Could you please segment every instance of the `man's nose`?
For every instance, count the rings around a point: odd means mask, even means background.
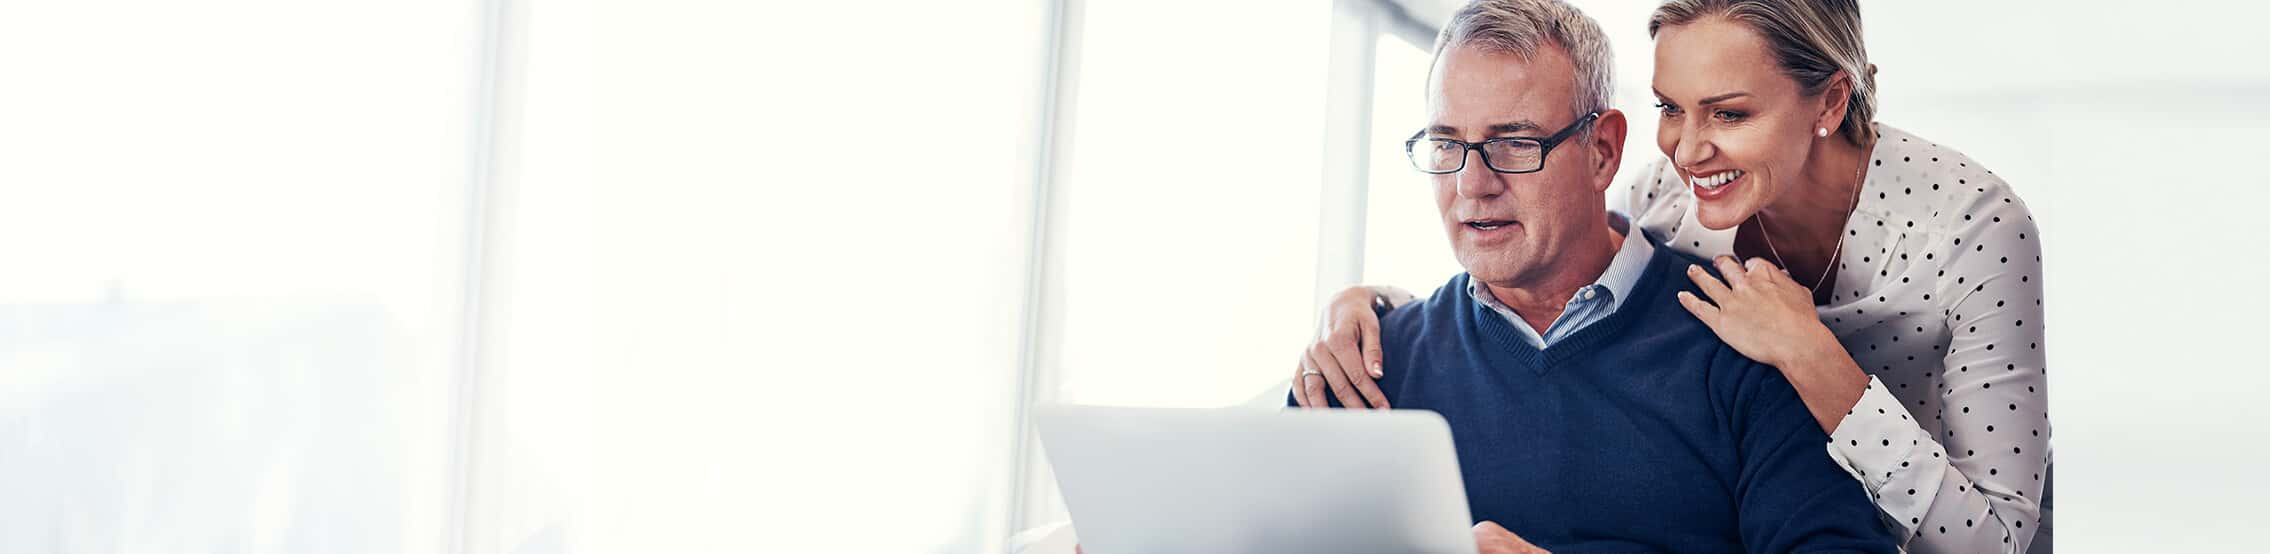
[[[1472,198],[1488,198],[1503,194],[1507,187],[1503,175],[1489,168],[1485,158],[1479,148],[1467,150],[1467,159],[1461,170],[1456,173],[1457,191],[1461,197]]]

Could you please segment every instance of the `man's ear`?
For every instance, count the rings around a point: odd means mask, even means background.
[[[1594,128],[1589,134],[1591,139],[1588,145],[1594,152],[1595,165],[1593,169],[1595,182],[1594,187],[1596,191],[1605,192],[1613,183],[1615,175],[1620,167],[1624,144],[1628,127],[1628,122],[1623,112],[1615,109],[1607,109],[1593,122]]]

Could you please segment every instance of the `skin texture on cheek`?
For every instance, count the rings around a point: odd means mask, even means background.
[[[1493,175],[1465,176],[1470,181],[1462,185],[1459,174],[1435,176],[1438,209],[1448,238],[1459,263],[1477,278],[1486,281],[1502,281],[1526,270],[1527,261],[1534,258],[1537,226],[1530,218],[1533,213],[1522,200],[1531,195],[1526,191],[1517,191],[1515,180]],[[1503,218],[1521,222],[1518,227],[1498,232],[1512,234],[1511,239],[1485,243],[1479,237],[1479,232],[1463,223],[1467,217]],[[1480,164],[1478,157],[1467,163]],[[1473,179],[1483,179],[1489,182],[1477,183]]]
[[[1493,198],[1479,199],[1459,196],[1456,175],[1438,176],[1435,184],[1438,204],[1446,230],[1461,265],[1480,280],[1503,286],[1525,285],[1545,279],[1563,269],[1554,259],[1585,244],[1574,244],[1605,225],[1605,195],[1585,185],[1588,164],[1596,162],[1590,151],[1573,142],[1549,155],[1544,171],[1527,174],[1502,176],[1497,183],[1484,186],[1499,191]],[[1488,214],[1497,217],[1509,216],[1521,223],[1512,240],[1481,245],[1460,215]]]

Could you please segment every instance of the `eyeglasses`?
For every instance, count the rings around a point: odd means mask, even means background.
[[[1479,150],[1486,167],[1498,173],[1515,174],[1532,173],[1541,170],[1546,156],[1550,150],[1567,139],[1580,129],[1600,116],[1600,112],[1592,112],[1580,118],[1565,128],[1546,138],[1514,137],[1495,138],[1476,143],[1470,143],[1448,138],[1423,138],[1424,129],[1405,142],[1406,154],[1415,168],[1427,174],[1447,174],[1463,171],[1469,150]]]

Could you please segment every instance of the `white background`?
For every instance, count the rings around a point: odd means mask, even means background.
[[[1037,400],[1187,407],[1240,404],[1282,386],[1324,293],[1359,280],[1427,291],[1454,273],[1421,177],[1407,169],[1398,145],[1420,122],[1426,52],[1391,35],[1374,1],[629,2],[501,0],[486,2],[0,2],[0,552],[245,552],[998,551],[1010,531],[1062,516],[1021,414]],[[2016,3],[1875,0],[1865,3],[1870,54],[1881,68],[1882,120],[1963,150],[2007,177],[2045,226],[2060,547],[2073,552],[2258,550],[2267,363],[2256,350],[2270,272],[2252,235],[2270,190],[2259,163],[2270,116],[2263,9],[2208,1]],[[1577,2],[1607,28],[1618,55],[1618,106],[1632,113],[1629,166],[1653,158],[1645,0]]]

